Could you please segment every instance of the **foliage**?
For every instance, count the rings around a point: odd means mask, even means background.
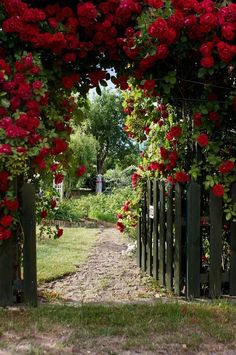
[[[83,196],[78,199],[74,199],[64,200],[58,204],[58,208],[56,211],[55,218],[57,219],[73,221],[78,221],[82,218],[89,217],[105,221],[112,222],[116,222],[116,215],[117,211],[122,204],[128,199],[129,199],[132,191],[130,187],[125,187],[127,188],[115,189],[111,195],[102,194]]]
[[[106,71],[112,67],[116,68],[119,76],[111,79],[123,89],[128,89],[127,76],[135,77],[136,84],[142,87],[147,96],[153,96],[162,104],[173,104],[180,127],[186,121],[194,121],[193,139],[207,156],[207,166],[216,168],[213,175],[211,170],[206,183],[218,197],[227,192],[228,176],[234,175],[236,90],[235,85],[235,5],[231,1],[193,0],[186,1],[178,0],[155,1],[146,0],[142,3],[134,0],[94,2],[74,1],[65,7],[62,0],[52,6],[51,1],[2,0],[0,7],[1,42],[0,61],[0,92],[1,96],[0,113],[0,183],[1,205],[0,240],[9,239],[16,227],[20,205],[13,180],[21,175],[23,179],[32,181],[38,173],[43,179],[50,171],[58,183],[63,179],[63,170],[68,164],[68,158],[65,154],[71,129],[69,121],[73,118],[74,102],[70,94],[75,88],[82,97],[90,88],[97,87],[97,92],[101,94],[101,87],[111,75]],[[76,173],[78,177],[86,170],[80,166]],[[198,174],[198,163],[191,172],[192,176]],[[160,111],[160,123],[166,118]],[[173,145],[177,137],[171,132]],[[228,213],[229,220],[233,214],[231,209]],[[132,133],[133,127],[126,127]],[[137,127],[142,124],[136,120]],[[202,165],[206,164],[203,158]]]
[[[142,155],[142,161],[132,178],[133,186],[136,191],[127,211],[125,224],[130,224],[129,218],[133,207],[135,211],[133,214],[137,216],[139,209],[139,202],[142,197],[142,189],[143,183],[149,179],[157,178],[170,183],[186,183],[191,179],[203,182],[205,189],[212,189],[213,193],[219,197],[223,196],[224,202],[225,215],[226,221],[236,216],[236,204],[233,204],[230,197],[230,192],[231,184],[236,181],[235,166],[235,157],[233,157],[235,146],[232,141],[231,151],[228,144],[226,147],[223,138],[224,132],[220,131],[214,134],[214,140],[211,138],[213,130],[214,122],[206,121],[201,114],[195,115],[194,122],[201,119],[201,125],[193,124],[192,118],[188,116],[184,118],[179,117],[177,112],[172,106],[164,104],[152,97],[145,96],[145,92],[135,89],[126,94],[126,106],[128,114],[126,124],[133,137],[140,141],[145,141],[145,150]],[[124,215],[121,212],[120,216],[123,222],[120,220],[118,224],[123,231]],[[203,126],[205,133],[200,133]]]
[[[118,91],[114,91],[103,90],[100,96],[96,96],[90,103],[90,108],[85,111],[86,123],[86,131],[96,139],[98,145],[97,150],[97,173],[104,173],[104,167],[109,163],[110,167],[117,163],[122,162],[127,155],[132,159],[136,160],[137,149],[125,133],[123,129],[125,115],[123,111],[121,93]],[[133,162],[130,160],[129,164]]]
[[[71,189],[76,188],[82,187],[86,179],[90,177],[90,176],[95,174],[97,145],[97,141],[95,139],[92,135],[85,134],[81,127],[76,126],[74,133],[70,137],[70,145],[69,143],[70,152],[69,165],[66,171],[65,186],[65,190],[69,192]],[[78,166],[86,166],[87,168],[86,174],[84,174],[82,178],[78,179],[78,176],[76,176],[76,173]]]
[[[132,173],[136,170],[136,166],[129,166],[125,168],[127,169],[121,170],[117,165],[115,169],[110,169],[105,172],[104,177],[106,184],[106,193],[112,192],[114,188],[119,188],[124,187],[131,186],[131,179]]]

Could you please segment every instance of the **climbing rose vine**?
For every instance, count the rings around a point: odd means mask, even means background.
[[[0,84],[1,88],[0,111],[0,192],[1,196],[0,227],[0,239],[10,238],[16,222],[19,204],[13,182],[20,177],[25,180],[34,180],[36,176],[43,176],[51,172],[58,184],[63,180],[63,168],[67,163],[66,155],[70,131],[70,121],[75,108],[71,94],[73,90],[84,96],[90,88],[96,87],[98,92],[111,76],[107,69],[116,68],[117,76],[111,80],[123,89],[128,89],[128,77],[134,77],[134,85],[141,87],[146,97],[158,102],[160,110],[152,110],[157,114],[156,123],[152,120],[152,113],[143,107],[137,116],[133,116],[132,101],[126,107],[133,117],[136,125],[128,124],[126,128],[130,135],[136,136],[136,129],[141,128],[137,133],[142,141],[148,135],[152,136],[153,124],[163,128],[161,132],[165,134],[166,144],[159,152],[161,161],[150,161],[150,170],[164,175],[168,166],[170,177],[184,183],[198,174],[200,161],[193,162],[193,167],[182,166],[179,148],[186,140],[185,134],[203,157],[203,163],[210,167],[210,174],[206,175],[206,182],[218,196],[227,193],[230,178],[235,176],[234,158],[235,154],[235,112],[236,108],[235,65],[236,48],[235,43],[236,5],[230,1],[192,0],[155,0],[124,0],[95,2],[87,1],[74,1],[64,6],[65,1],[0,0],[1,39],[0,60]],[[170,113],[168,103],[173,106],[173,124],[169,121]],[[85,168],[78,167],[77,176],[81,175]],[[146,121],[143,126],[142,114]],[[138,183],[135,177],[132,184]]]

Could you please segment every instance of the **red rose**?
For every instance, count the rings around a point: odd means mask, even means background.
[[[181,172],[177,172],[175,178],[177,182],[185,183],[189,181],[189,177],[187,173],[183,171],[179,171]]]
[[[59,228],[57,231],[57,237],[59,238],[63,235],[63,231],[64,232],[62,228]]]
[[[40,214],[41,218],[45,218],[49,215],[48,214],[46,210],[43,210],[43,212],[42,210]]]
[[[0,223],[1,225],[6,228],[9,227],[13,220],[13,217],[10,215],[6,215],[2,217],[1,216]]]
[[[11,236],[11,230],[7,229],[4,228],[0,226],[0,240],[6,240],[10,238]]]
[[[234,26],[230,24],[225,24],[227,25],[222,26],[221,32],[222,30],[222,36],[228,41],[232,41],[235,37],[234,30]]]
[[[143,86],[144,90],[148,90],[149,91],[154,89],[156,84],[154,80],[146,80]]]
[[[82,166],[79,166],[76,172],[76,175],[79,177],[83,176],[86,172],[87,171],[87,167],[84,165],[80,165]]]
[[[222,61],[227,63],[227,62],[231,61],[236,53],[236,47],[228,44],[222,41],[218,43],[217,44],[217,48],[219,56]]]
[[[139,173],[138,175],[135,171],[132,175],[131,180],[132,184],[132,188],[134,189],[138,186],[137,185],[139,178]]]
[[[77,5],[77,13],[79,20],[80,24],[82,27],[86,27],[94,23],[98,15],[98,13],[96,7],[90,2],[86,2],[88,3],[81,3]]]
[[[202,114],[198,112],[196,112],[193,117],[194,125],[198,127],[202,126],[203,122],[202,124]]]
[[[202,55],[202,56],[207,57],[211,57],[212,55],[212,51],[214,46],[213,42],[205,42],[207,43],[203,43],[200,47],[200,51]]]
[[[219,172],[223,174],[226,174],[235,168],[235,167],[234,163],[230,160],[228,160],[222,163],[221,164],[218,169]]]
[[[11,211],[17,210],[19,208],[19,204],[18,200],[5,200],[4,203],[8,210]]]
[[[203,57],[201,60],[201,66],[205,68],[212,68],[215,64],[214,58],[211,56],[207,56],[209,57]]]
[[[12,149],[10,145],[8,144],[3,144],[1,145],[0,146],[0,154],[2,154],[11,155],[12,153]]]
[[[5,171],[1,171],[0,174],[0,192],[6,192],[8,187],[8,182],[9,174]]]
[[[148,5],[153,7],[157,9],[161,8],[163,5],[163,1],[161,0],[145,0],[145,1]]]
[[[212,13],[207,13],[200,16],[200,22],[201,28],[204,33],[207,33],[211,31],[216,27],[217,23],[216,19],[216,15]]]
[[[207,134],[203,133],[202,133],[197,137],[197,141],[200,146],[203,147],[207,146],[209,143],[209,139]]]
[[[150,127],[145,127],[144,130],[147,136],[148,134],[149,136],[150,131]]]
[[[156,60],[160,60],[164,59],[168,56],[169,50],[168,52],[168,47],[166,45],[162,44],[161,44],[157,46],[156,51],[155,58]]]
[[[218,197],[222,197],[224,194],[224,186],[221,184],[216,184],[212,187],[212,191],[214,195]]]
[[[34,90],[40,90],[42,87],[42,82],[39,80],[37,80],[33,82],[32,86]]]
[[[122,233],[124,231],[125,227],[123,223],[119,221],[116,223],[116,225],[117,229]]]
[[[57,205],[57,204],[56,200],[51,200],[50,204],[52,209],[54,209]]]
[[[119,219],[123,219],[123,214],[119,213],[118,215],[117,213],[117,218]]]
[[[58,137],[59,138],[54,138],[53,140],[53,144],[54,146],[51,151],[53,155],[57,155],[63,152],[67,149],[68,145],[69,144],[62,139]]]
[[[219,114],[217,112],[213,111],[208,113],[209,120],[213,122],[214,123],[215,123],[219,122],[220,118]]]
[[[59,184],[63,181],[64,177],[64,175],[59,173],[57,174],[55,174],[54,178],[55,184]]]
[[[169,155],[169,151],[163,147],[160,147],[160,154],[162,159],[166,160],[167,159]]]
[[[129,210],[130,202],[128,201],[126,201],[122,208],[123,212],[127,212]]]
[[[58,163],[54,163],[50,166],[50,170],[53,172],[54,172],[59,168],[59,164]]]
[[[166,137],[167,140],[170,141],[181,136],[182,132],[182,130],[180,126],[173,126],[167,134]]]

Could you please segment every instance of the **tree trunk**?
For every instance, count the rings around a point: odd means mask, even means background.
[[[104,165],[105,159],[100,158],[102,157],[97,157],[97,174],[102,174],[103,176]]]

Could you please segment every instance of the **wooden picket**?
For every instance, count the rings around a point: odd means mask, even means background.
[[[223,245],[223,200],[212,193],[208,194],[202,190],[200,183],[191,182],[185,186],[180,184],[168,185],[155,179],[147,182],[146,190],[142,205],[142,215],[139,221],[138,232],[138,256],[139,266],[158,281],[161,286],[165,286],[169,290],[173,291],[178,295],[185,294],[187,298],[195,298],[203,295],[203,289],[208,289],[208,295],[212,298],[220,297],[225,290],[231,295],[236,295],[236,222],[230,222],[230,263],[227,270],[222,269]],[[208,267],[204,266],[203,238],[207,238],[209,245]],[[232,201],[236,203],[236,182],[232,187]]]
[[[35,201],[35,191],[33,185],[24,183],[25,184],[20,183],[17,187],[17,193],[21,203],[21,225],[24,233],[23,250],[19,247],[17,236],[13,235],[11,239],[3,241],[3,242],[0,246],[0,306],[9,306],[19,302],[34,306],[37,304],[37,290],[36,267],[36,224]],[[21,264],[21,260],[23,260],[23,264]],[[23,275],[21,270],[23,267]]]
[[[200,295],[200,196],[200,185],[194,182],[189,185],[187,193],[187,261],[186,259],[187,265],[187,298],[197,297],[201,296]]]

